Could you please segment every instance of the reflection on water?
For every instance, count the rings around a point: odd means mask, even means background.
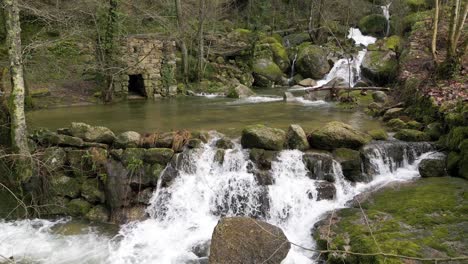
[[[70,122],[84,122],[94,125],[106,126],[118,133],[130,130],[139,132],[166,131],[183,129],[194,130],[217,130],[230,136],[239,136],[243,127],[252,124],[263,124],[274,127],[285,129],[292,123],[299,123],[307,131],[321,127],[324,123],[335,120],[346,122],[364,131],[376,128],[381,125],[363,113],[337,109],[334,105],[325,103],[317,104],[287,103],[275,100],[238,100],[223,98],[189,97],[184,97],[162,100],[128,102],[110,105],[99,105],[39,110],[28,113],[28,119],[31,129],[42,127],[53,129],[69,126]]]

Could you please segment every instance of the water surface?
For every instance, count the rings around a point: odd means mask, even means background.
[[[302,100],[294,103],[286,103],[277,95],[260,95],[244,99],[237,100],[219,97],[210,98],[204,97],[184,97],[151,101],[132,101],[110,105],[98,105],[38,110],[28,113],[28,121],[31,129],[43,127],[53,129],[69,126],[71,122],[84,122],[94,125],[99,125],[108,127],[117,133],[132,130],[142,133],[148,132],[178,130],[182,129],[195,130],[215,130],[233,136],[239,136],[243,127],[253,124],[260,124],[285,129],[292,123],[300,124],[307,132],[320,127],[326,123],[335,120],[348,123],[363,131],[378,128],[381,124],[364,113],[339,109],[334,105],[321,101],[315,102]]]

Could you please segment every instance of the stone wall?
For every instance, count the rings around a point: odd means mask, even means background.
[[[147,98],[173,96],[177,94],[177,87],[175,84],[175,77],[176,59],[175,52],[176,46],[175,41],[166,39],[152,35],[131,35],[122,40],[119,51],[121,58],[121,63],[124,70],[118,77],[114,85],[116,94],[125,96],[128,95],[130,78],[131,75],[141,75],[144,85],[144,94]]]

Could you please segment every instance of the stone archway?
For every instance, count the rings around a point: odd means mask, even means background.
[[[133,75],[129,75],[128,90],[129,95],[135,95],[144,97],[148,97],[145,87],[145,84],[144,79],[142,74],[135,74]]]

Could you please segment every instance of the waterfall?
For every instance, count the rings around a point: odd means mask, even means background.
[[[392,3],[391,1],[389,4],[381,6],[383,13],[387,21],[387,25],[386,36],[389,36],[390,30],[390,7]]]
[[[295,65],[297,60],[298,54],[296,53],[293,59],[291,67],[290,81],[294,79],[293,78],[295,74]]]
[[[417,168],[421,159],[431,154],[432,146],[427,143],[407,143],[396,141],[374,143],[363,148],[363,170],[373,178],[372,182],[351,184],[343,175],[340,164],[325,154],[304,153],[297,150],[285,150],[280,152],[272,162],[270,171],[271,185],[260,185],[255,174],[255,165],[249,159],[249,150],[243,149],[237,142],[234,148],[224,152],[224,161],[215,158],[221,153],[215,148],[216,136],[210,142],[197,149],[187,149],[165,170],[177,172],[177,176],[168,187],[161,187],[161,181],[147,209],[150,218],[140,222],[130,223],[122,227],[117,236],[110,238],[91,228],[80,234],[66,236],[54,231],[53,227],[68,221],[27,220],[12,222],[0,222],[0,255],[20,259],[32,260],[36,263],[110,263],[114,264],[153,263],[207,263],[208,247],[213,230],[221,216],[247,216],[259,218],[282,228],[289,240],[310,248],[316,247],[309,232],[326,212],[345,207],[348,201],[360,193],[378,188],[390,182],[411,180],[419,176]],[[283,264],[298,264],[315,263],[310,253],[293,246]],[[322,183],[334,187],[333,200],[321,199],[318,188]],[[313,172],[309,170],[304,158],[306,154],[313,163]],[[311,173],[317,176],[312,178]]]
[[[333,67],[327,75],[321,80],[317,81],[317,85],[314,87],[319,87],[324,85],[336,78],[341,78],[344,82],[349,83],[352,87],[360,80],[361,74],[361,66],[365,56],[368,50],[366,49],[360,51],[353,56],[347,58],[343,58],[336,61]],[[368,45],[375,43],[377,39],[373,37],[363,35],[361,31],[357,28],[350,28],[347,37],[353,40],[357,46],[363,46],[367,48]],[[290,90],[303,90],[308,88],[296,88]]]

